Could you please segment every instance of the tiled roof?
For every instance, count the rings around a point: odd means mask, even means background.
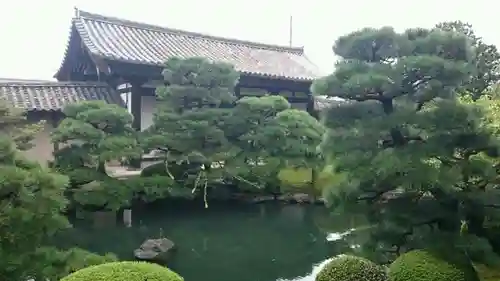
[[[119,94],[111,88],[106,83],[88,82],[61,82],[33,80],[7,79],[0,78],[0,98],[11,104],[15,107],[22,108],[29,111],[54,111],[61,110],[65,105],[82,101],[97,100],[102,100],[110,103],[114,103],[121,106],[125,106]]]
[[[297,48],[278,46],[212,36],[151,25],[76,10],[77,14],[73,20],[73,24],[82,40],[83,44],[93,56],[114,61],[120,61],[138,64],[154,65],[161,66],[168,58],[175,57],[185,58],[190,57],[204,57],[213,61],[218,61],[233,64],[238,71],[246,74],[279,78],[290,80],[311,80],[321,75],[318,69],[304,54],[303,48]]]

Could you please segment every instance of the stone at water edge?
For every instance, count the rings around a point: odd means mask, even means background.
[[[285,193],[285,194],[278,196],[277,200],[289,203],[300,203],[298,204],[304,203],[308,204],[310,203],[314,203],[313,197],[308,194],[304,193]]]
[[[141,245],[138,249],[134,250],[134,254],[135,258],[139,260],[160,263],[165,263],[169,259],[171,255],[175,250],[175,244],[170,240],[166,238],[161,238],[159,239],[148,239],[144,242]]]

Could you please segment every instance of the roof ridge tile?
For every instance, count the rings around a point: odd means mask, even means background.
[[[108,83],[103,82],[93,81],[54,81],[46,80],[48,81],[40,80],[28,80],[14,79],[10,80],[6,79],[0,79],[0,86],[11,85],[16,85],[29,87],[36,86],[52,86],[69,87],[73,86],[84,87],[110,87]]]
[[[166,33],[192,37],[209,40],[217,41],[228,44],[241,45],[255,48],[285,52],[294,53],[302,55],[304,51],[304,47],[292,47],[275,44],[269,44],[247,40],[243,40],[234,38],[230,38],[202,33],[178,29],[172,28],[135,21],[109,16],[78,10],[77,17],[76,19],[83,18],[96,21],[106,22],[112,24],[127,26],[134,28],[143,29],[157,32]]]

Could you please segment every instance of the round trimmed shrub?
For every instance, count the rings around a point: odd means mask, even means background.
[[[85,268],[75,272],[61,279],[60,281],[137,281],[142,281],[146,280],[151,281],[184,281],[181,276],[167,268],[156,264],[144,262],[127,261],[125,262],[114,262],[97,265]]]
[[[318,274],[316,277],[316,281],[386,281],[387,278],[386,273],[384,268],[366,259],[353,256],[343,256],[334,259],[327,264]]]
[[[445,254],[436,251],[424,250],[413,250],[402,255],[395,260],[389,267],[389,281],[480,281],[474,268],[466,256],[458,252],[451,254]]]

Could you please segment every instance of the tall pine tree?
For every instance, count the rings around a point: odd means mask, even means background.
[[[337,65],[334,73],[313,83],[314,94],[342,97],[345,102],[329,110],[324,121],[329,130],[321,148],[335,163],[342,180],[330,188],[329,203],[343,221],[351,219],[357,222],[356,230],[343,237],[350,243],[360,245],[355,251],[382,262],[388,262],[401,253],[410,249],[445,245],[466,250],[471,258],[496,257],[492,252],[500,253],[496,240],[491,238],[491,230],[485,222],[496,223],[499,214],[490,202],[499,195],[495,184],[498,138],[494,107],[499,103],[486,96],[480,99],[476,93],[463,92],[478,77],[478,58],[473,47],[474,43],[466,34],[440,29],[411,29],[399,34],[389,27],[379,29],[367,28],[341,37],[335,42],[334,52],[342,58]]]
[[[114,260],[113,256],[102,257],[80,249],[72,249],[68,251],[60,251],[53,247],[49,241],[57,232],[70,226],[64,213],[67,203],[65,196],[68,180],[65,176],[58,174],[24,158],[19,151],[32,147],[31,141],[41,124],[28,124],[23,111],[9,106],[2,101],[0,107],[0,183],[0,280],[28,280],[32,278],[39,280],[55,280],[77,269],[93,264]]]
[[[157,89],[158,107],[153,120],[153,124],[145,133],[143,142],[148,150],[162,150],[166,168],[173,166],[181,169],[181,173],[170,173],[177,181],[181,181],[184,186],[193,188],[193,192],[202,191],[205,197],[210,183],[218,181],[225,176],[222,168],[224,161],[231,158],[231,147],[224,133],[222,125],[235,99],[234,88],[240,76],[231,65],[211,62],[203,58],[190,58],[186,59],[172,58],[166,62],[163,74],[166,86]]]

